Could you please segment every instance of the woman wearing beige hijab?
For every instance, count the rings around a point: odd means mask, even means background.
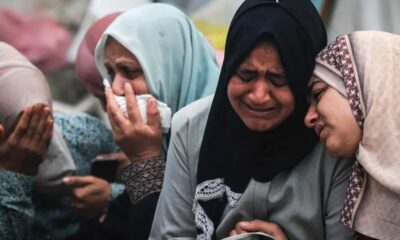
[[[68,115],[57,113],[52,113],[50,90],[46,78],[29,60],[11,46],[0,41],[0,211],[0,239],[4,240],[13,239],[66,239],[73,235],[78,229],[80,219],[75,211],[69,205],[73,203],[84,205],[85,192],[75,192],[64,185],[63,180],[67,175],[90,175],[90,160],[97,155],[115,151],[117,147],[113,144],[111,131],[99,120],[84,114]],[[69,197],[74,193],[74,200]]]
[[[344,36],[340,36],[320,53],[317,57],[314,75],[310,82],[312,104],[305,119],[306,125],[314,129],[326,145],[331,154],[338,156],[356,156],[357,161],[353,168],[341,217],[341,221],[347,226],[357,231],[359,236],[355,239],[379,239],[388,240],[399,239],[400,233],[400,161],[398,157],[400,142],[400,84],[400,36],[388,33],[375,31],[360,31]]]

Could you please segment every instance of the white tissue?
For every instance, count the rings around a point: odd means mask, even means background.
[[[167,105],[166,103],[156,100],[157,104],[157,108],[158,108],[160,113],[161,123],[163,133],[168,133],[169,130],[171,125],[171,114],[172,116],[171,110]],[[144,94],[142,95],[136,95],[136,99],[137,105],[142,119],[146,124],[147,122],[147,100],[151,97],[153,97],[149,94]],[[114,97],[119,106],[119,107],[126,117],[128,116],[127,113],[127,109],[126,100],[124,96],[120,96],[114,95]],[[103,83],[105,87],[110,87],[108,80],[104,79]]]

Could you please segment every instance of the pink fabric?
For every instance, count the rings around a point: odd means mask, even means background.
[[[105,16],[97,21],[90,27],[80,45],[77,56],[75,66],[75,70],[76,76],[93,95],[101,99],[105,99],[104,92],[103,80],[96,67],[94,56],[96,46],[99,40],[103,33],[106,29],[114,20],[117,17],[122,13],[120,12]]]
[[[72,35],[63,27],[54,20],[50,18],[38,16],[28,13],[15,11],[10,9],[0,8],[0,40],[10,44],[23,54],[34,64],[44,72],[50,72],[58,70],[67,65],[66,53],[73,39]]]
[[[0,42],[0,119],[0,123],[5,125],[5,129],[7,130],[11,128],[21,112],[26,108],[37,103],[44,103],[51,107],[51,93],[46,79],[42,73],[35,66],[31,64],[29,60],[14,48],[8,44]]]

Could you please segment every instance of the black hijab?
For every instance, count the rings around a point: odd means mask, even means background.
[[[215,229],[205,223],[210,219],[216,229],[219,223],[222,213],[227,203],[232,205],[240,196],[246,188],[251,178],[261,182],[269,182],[278,173],[289,170],[299,162],[310,152],[317,141],[317,137],[312,130],[306,127],[303,120],[309,105],[306,97],[308,81],[313,71],[316,55],[326,44],[326,32],[318,12],[309,0],[246,0],[237,11],[230,26],[227,39],[224,62],[222,68],[216,93],[211,107],[199,156],[196,193],[194,207],[199,237],[209,239],[211,233],[215,238]],[[233,109],[228,99],[227,92],[228,82],[239,66],[264,35],[271,38],[278,50],[290,88],[294,96],[295,102],[295,110],[281,125],[271,131],[263,132],[258,132],[248,129]]]

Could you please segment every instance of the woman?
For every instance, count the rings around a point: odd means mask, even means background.
[[[278,239],[350,239],[353,233],[338,222],[342,203],[337,199],[344,196],[351,163],[329,157],[321,144],[317,144],[317,137],[304,126],[303,120],[308,108],[306,96],[307,82],[311,76],[316,55],[326,44],[325,29],[317,12],[310,1],[303,0],[281,1],[247,0],[237,11],[230,26],[223,65],[215,98],[205,98],[184,108],[174,117],[164,183],[156,211],[156,216],[163,216],[154,220],[150,239],[166,239],[175,238],[220,239],[245,232],[265,231]],[[276,231],[269,231],[263,227],[253,228],[247,227],[262,222],[266,225],[272,225]]]
[[[53,124],[51,108],[51,93],[47,82],[43,74],[22,55],[9,45],[0,42],[0,119],[1,129],[0,157],[4,170],[0,171],[2,186],[0,232],[1,239],[66,239],[74,234],[79,227],[79,216],[70,208],[71,200],[71,190],[63,185],[63,178],[72,174],[83,175],[88,175],[90,171],[90,160],[99,154],[115,151],[117,147],[113,144],[111,131],[97,119],[82,114],[71,116],[60,114],[54,114],[54,131],[51,131]],[[15,168],[3,163],[11,158],[20,160]],[[85,192],[80,192],[75,200],[85,197]],[[20,140],[18,144],[12,139],[15,133]],[[31,167],[35,167],[43,159],[38,170]],[[25,130],[27,137],[23,134]]]
[[[164,154],[166,150],[168,131],[162,134],[160,118],[156,104],[166,104],[173,114],[179,109],[193,101],[213,93],[215,89],[219,72],[219,68],[212,49],[206,39],[194,26],[190,19],[183,13],[174,7],[166,4],[150,4],[135,8],[122,14],[112,22],[101,38],[96,49],[96,63],[101,75],[111,83],[111,89],[106,89],[107,97],[107,110],[114,135],[117,143],[133,164],[122,172],[122,179],[125,183],[133,206],[149,194],[160,191],[164,168]],[[112,95],[122,96],[127,95],[127,91],[133,91],[135,95],[151,94],[152,98],[147,101],[147,124],[139,115],[135,97],[132,101],[127,101],[129,118],[126,118],[118,108]]]
[[[388,33],[375,31],[360,31],[344,36],[340,36],[317,56],[314,76],[310,82],[312,103],[304,121],[308,127],[314,128],[317,134],[326,145],[329,152],[336,156],[356,156],[357,162],[355,163],[345,199],[345,205],[342,211],[341,220],[344,224],[360,233],[359,239],[397,239],[400,235],[400,187],[399,180],[400,162],[395,154],[400,144],[398,117],[400,113],[397,100],[400,89],[398,78],[400,71],[398,64],[400,60],[400,36]]]
[[[106,107],[106,101],[104,91],[103,79],[97,69],[94,56],[96,46],[100,38],[108,26],[122,13],[117,12],[105,16],[94,22],[92,26],[88,30],[85,35],[79,47],[75,64],[75,74],[77,79],[84,85],[87,90],[97,98],[98,98],[105,111]]]

